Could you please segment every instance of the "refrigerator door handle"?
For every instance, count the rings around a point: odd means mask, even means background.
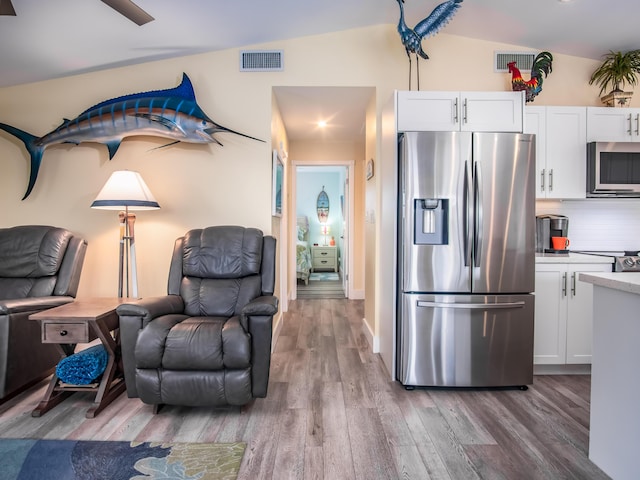
[[[475,212],[473,221],[474,225],[473,246],[473,255],[475,267],[480,267],[481,263],[481,256],[483,236],[482,233],[483,218],[482,195],[482,188],[481,169],[478,162],[474,162],[474,196]]]
[[[419,301],[417,303],[417,307],[430,308],[441,308],[464,309],[482,309],[487,310],[498,309],[523,308],[525,305],[525,301],[509,302],[490,304],[482,303],[449,303],[441,302]]]
[[[470,218],[471,218],[470,211],[471,206],[470,201],[470,188],[469,168],[468,161],[465,159],[464,168],[463,204],[463,232],[464,254],[464,263],[465,267],[469,266],[471,255],[470,249],[471,247],[469,237],[470,230],[469,226]]]

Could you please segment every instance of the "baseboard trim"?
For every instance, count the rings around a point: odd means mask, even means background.
[[[587,364],[569,364],[565,365],[534,365],[533,371],[534,375],[587,375],[591,374],[591,365]]]
[[[379,338],[374,335],[367,322],[363,316],[362,323],[362,330],[371,348],[373,353],[379,353],[379,344],[380,346]]]
[[[273,352],[277,343],[278,338],[282,328],[283,320],[283,316],[282,312],[278,312],[274,317],[274,324],[272,334],[272,344],[271,348]]]
[[[351,289],[349,292],[349,299],[358,300],[364,300],[365,298],[365,294],[364,290],[358,289]]]

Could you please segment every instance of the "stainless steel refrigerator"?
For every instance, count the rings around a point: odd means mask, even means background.
[[[399,150],[397,350],[397,378],[406,386],[483,387],[524,386],[533,382],[535,229],[535,144],[533,135],[509,133],[433,132],[407,132],[399,136]]]

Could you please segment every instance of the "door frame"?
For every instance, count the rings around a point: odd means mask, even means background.
[[[286,210],[289,214],[289,225],[291,225],[290,231],[288,252],[289,278],[292,279],[289,295],[289,300],[295,300],[297,296],[296,253],[297,234],[296,229],[292,226],[297,225],[297,171],[298,167],[345,167],[347,171],[346,177],[349,178],[350,186],[348,190],[347,208],[344,213],[347,225],[347,245],[344,247],[348,249],[347,256],[347,274],[348,272],[346,299],[354,291],[353,282],[354,272],[353,252],[354,246],[353,242],[354,236],[354,196],[353,179],[355,175],[355,160],[335,160],[324,162],[297,160],[291,162],[291,194],[290,198],[291,205],[288,205]]]

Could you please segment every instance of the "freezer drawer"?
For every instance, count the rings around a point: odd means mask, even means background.
[[[532,384],[533,378],[534,295],[447,295],[401,294],[399,307],[397,379],[406,386],[483,387],[518,386]]]

